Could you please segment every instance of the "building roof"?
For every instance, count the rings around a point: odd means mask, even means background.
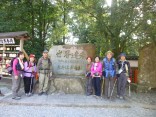
[[[30,36],[29,36],[27,31],[20,31],[18,32],[10,32],[0,33],[0,39],[3,38],[11,38],[20,39],[24,39],[25,40],[30,39]]]

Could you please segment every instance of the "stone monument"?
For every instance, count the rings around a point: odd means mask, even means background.
[[[84,78],[86,63],[86,57],[89,56],[93,58],[95,57],[95,46],[91,44],[82,44],[78,45],[65,45],[53,46],[49,51],[49,55],[52,62],[53,70],[53,78],[50,83],[50,92],[61,92],[75,94],[73,93],[84,94],[85,92],[85,76]]]
[[[138,91],[143,92],[148,92],[146,91],[153,89],[151,88],[156,88],[156,45],[153,43],[145,46],[141,49],[140,50],[139,55],[139,59],[138,64],[139,62],[139,68],[138,83]]]

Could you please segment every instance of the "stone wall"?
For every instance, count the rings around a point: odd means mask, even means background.
[[[138,83],[138,88],[139,88],[138,90],[146,92],[145,91],[151,90],[149,89],[154,88],[156,88],[156,45],[154,44],[150,44],[146,46],[144,46],[141,50],[140,48],[139,57],[139,68]]]

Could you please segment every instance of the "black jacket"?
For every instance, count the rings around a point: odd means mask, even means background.
[[[131,72],[130,63],[126,60],[127,61],[124,61],[123,66],[122,70],[123,69],[122,73],[127,73],[126,70],[125,64],[126,65],[127,63],[128,71],[128,77],[131,77],[132,76]],[[117,63],[118,71],[122,66],[122,61],[118,61]]]

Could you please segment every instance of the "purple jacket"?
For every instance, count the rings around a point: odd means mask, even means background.
[[[102,75],[102,63],[100,62],[96,63],[93,63],[91,69],[91,76],[92,76],[96,73],[98,73],[101,77]]]
[[[27,64],[30,62],[25,62],[24,65],[24,76],[27,77],[34,77],[34,74],[32,72],[33,70],[35,74],[37,70],[36,65],[30,66]]]

